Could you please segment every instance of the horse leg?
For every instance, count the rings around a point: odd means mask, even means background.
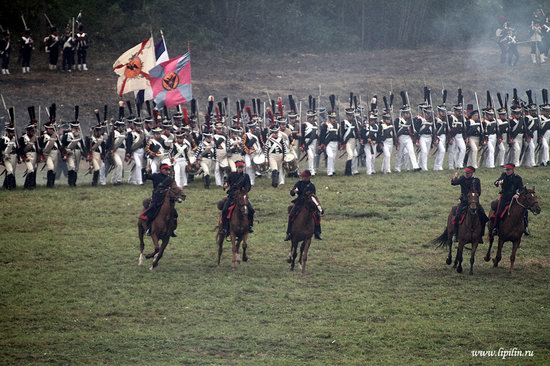
[[[138,265],[143,265],[145,258],[144,254],[143,253],[145,244],[143,239],[145,231],[142,220],[138,220],[138,236],[140,243],[140,253],[138,261]]]
[[[472,243],[471,257],[470,260],[470,270],[469,274],[472,275],[473,275],[473,268],[475,260],[475,256],[478,245],[478,243]],[[474,242],[476,241],[475,239]]]
[[[446,262],[447,265],[451,265],[452,261],[452,237],[449,242],[449,239],[448,242],[448,256]],[[455,261],[455,266],[453,267],[456,267],[456,263]]]
[[[237,247],[236,238],[234,233],[231,233],[232,253],[232,269],[234,272],[237,268],[237,262],[238,254]]]
[[[290,270],[293,271],[295,267],[295,262],[297,255],[298,240],[297,242],[293,237],[292,241],[291,256],[291,265]]]
[[[459,245],[458,243],[457,253],[455,261],[455,263],[458,262],[458,267],[457,265],[456,270],[458,273],[462,273],[463,271],[462,265],[463,259],[463,250],[465,243],[464,241],[459,239]]]
[[[494,240],[494,236],[492,233],[492,228],[489,228],[489,246],[485,257],[484,258],[485,262],[489,262],[491,258],[491,253],[492,247]]]
[[[305,240],[303,241],[302,242],[300,246],[300,251],[298,259],[298,262],[300,266],[301,269],[302,267],[302,258],[305,245]]]
[[[225,235],[219,229],[218,232],[217,237],[218,253],[218,257],[217,264],[219,267],[221,260],[221,258],[223,250],[223,243],[225,240]]]
[[[240,251],[241,247],[241,243],[243,239],[242,238],[238,238],[236,244],[237,251],[236,252],[237,256],[236,259],[238,264],[242,263],[241,262]]]
[[[308,252],[311,242],[311,236],[310,238],[305,240],[302,249],[303,254],[301,262],[302,264],[302,274],[303,276],[306,272],[306,266],[308,254]]]
[[[147,255],[146,256],[147,259],[154,258],[153,263],[154,265],[154,260],[157,258],[158,254],[158,238],[156,235],[152,235],[151,238],[152,241],[155,248],[154,252]],[[154,266],[152,266],[148,269],[153,270]]]
[[[156,268],[158,265],[158,263],[162,257],[165,249],[169,242],[169,236],[163,239],[162,238],[162,243],[158,252],[157,255],[155,255],[152,265],[150,269],[152,270]]]
[[[242,261],[244,262],[248,262],[249,258],[247,255],[246,250],[247,252],[247,243],[248,233],[246,233],[243,235],[242,246],[243,252],[242,257]]]
[[[514,264],[516,257],[516,253],[519,248],[521,240],[521,238],[520,237],[517,241],[513,242],[512,252],[510,258],[510,273],[512,273],[514,269]]]
[[[504,243],[504,241],[499,235],[499,238],[496,256],[493,260],[493,265],[494,267],[498,267],[498,265],[502,257],[502,251]]]

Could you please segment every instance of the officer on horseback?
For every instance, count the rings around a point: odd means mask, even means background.
[[[503,172],[499,178],[494,182],[494,185],[501,188],[500,195],[495,213],[493,232],[493,235],[497,235],[502,214],[504,210],[510,203],[516,194],[524,188],[522,177],[515,173],[515,165],[511,163],[504,165],[505,172]],[[527,228],[528,221],[527,214],[528,210],[525,210],[524,220],[525,228],[524,233],[529,236],[529,232]]]
[[[455,186],[458,185],[461,187],[461,191],[460,202],[456,210],[454,220],[453,241],[457,242],[458,232],[458,228],[463,212],[468,206],[468,192],[476,192],[481,196],[481,186],[480,179],[474,176],[475,168],[471,166],[467,166],[464,170],[464,175],[459,177],[457,171],[451,181],[451,185]],[[483,208],[480,203],[479,208],[479,216],[482,226],[481,241],[485,233],[485,225],[489,220]]]
[[[308,170],[304,170],[300,175],[301,180],[296,183],[290,192],[290,196],[294,196],[297,194],[299,196],[292,201],[293,206],[289,214],[287,226],[287,232],[286,236],[285,241],[291,240],[291,223],[294,218],[306,201],[306,195],[316,195],[316,190],[315,186],[310,180],[311,176],[311,172]],[[321,231],[320,218],[318,215],[315,221],[317,222],[314,229],[314,237],[318,240],[322,240],[321,235]]]
[[[146,176],[147,179],[151,179],[153,183],[153,189],[151,201],[148,208],[140,215],[141,219],[147,222],[148,228],[146,234],[150,236],[150,225],[158,213],[163,202],[166,191],[172,184],[174,180],[170,173],[171,165],[170,161],[167,159],[160,164],[160,172],[151,174]],[[178,213],[174,208],[174,220],[177,222]],[[177,236],[175,230],[171,234],[172,238]]]
[[[251,182],[248,174],[244,173],[245,163],[242,159],[235,162],[236,172],[231,172],[224,184],[224,186],[227,191],[227,199],[226,199],[221,213],[224,232],[226,236],[229,234],[229,227],[230,221],[227,217],[227,212],[229,208],[235,201],[235,193],[243,189],[247,194],[251,189]],[[254,210],[249,199],[248,202],[248,211],[249,227],[248,232],[253,233],[253,228]]]

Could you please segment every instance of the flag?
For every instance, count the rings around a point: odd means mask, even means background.
[[[117,93],[121,96],[125,93],[150,87],[149,76],[148,72],[155,66],[155,57],[152,37],[131,48],[118,58],[113,65],[113,70],[119,77],[117,83]]]
[[[164,106],[171,107],[184,103],[192,99],[191,68],[190,57],[190,53],[188,52],[182,56],[177,57],[161,63],[149,71],[150,77],[151,85],[157,106],[157,109],[161,110]]]
[[[155,56],[156,60],[155,65],[157,65],[165,61],[169,60],[169,56],[164,38],[164,36],[155,46]],[[144,103],[144,101],[153,99],[153,92],[150,87],[146,89],[142,89],[138,91],[134,91],[136,102],[139,105]]]

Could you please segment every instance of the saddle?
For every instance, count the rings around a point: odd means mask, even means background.
[[[490,218],[492,219],[497,216],[496,215],[497,207],[498,209],[499,200],[495,200],[491,202],[491,212],[492,210],[491,216]],[[499,219],[502,219],[506,214],[509,210],[511,205],[511,202],[505,206],[502,211],[500,215]]]
[[[456,214],[458,207],[456,206],[455,205],[452,209],[453,214],[453,218],[452,222],[455,226],[456,224]],[[466,214],[466,210],[464,210],[461,215],[459,219],[459,224],[462,224],[465,218]]]

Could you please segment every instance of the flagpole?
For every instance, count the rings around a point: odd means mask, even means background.
[[[164,36],[162,28],[160,31],[161,37],[164,45],[165,51],[166,49],[167,56],[169,59],[169,54],[167,48],[166,42]]]

